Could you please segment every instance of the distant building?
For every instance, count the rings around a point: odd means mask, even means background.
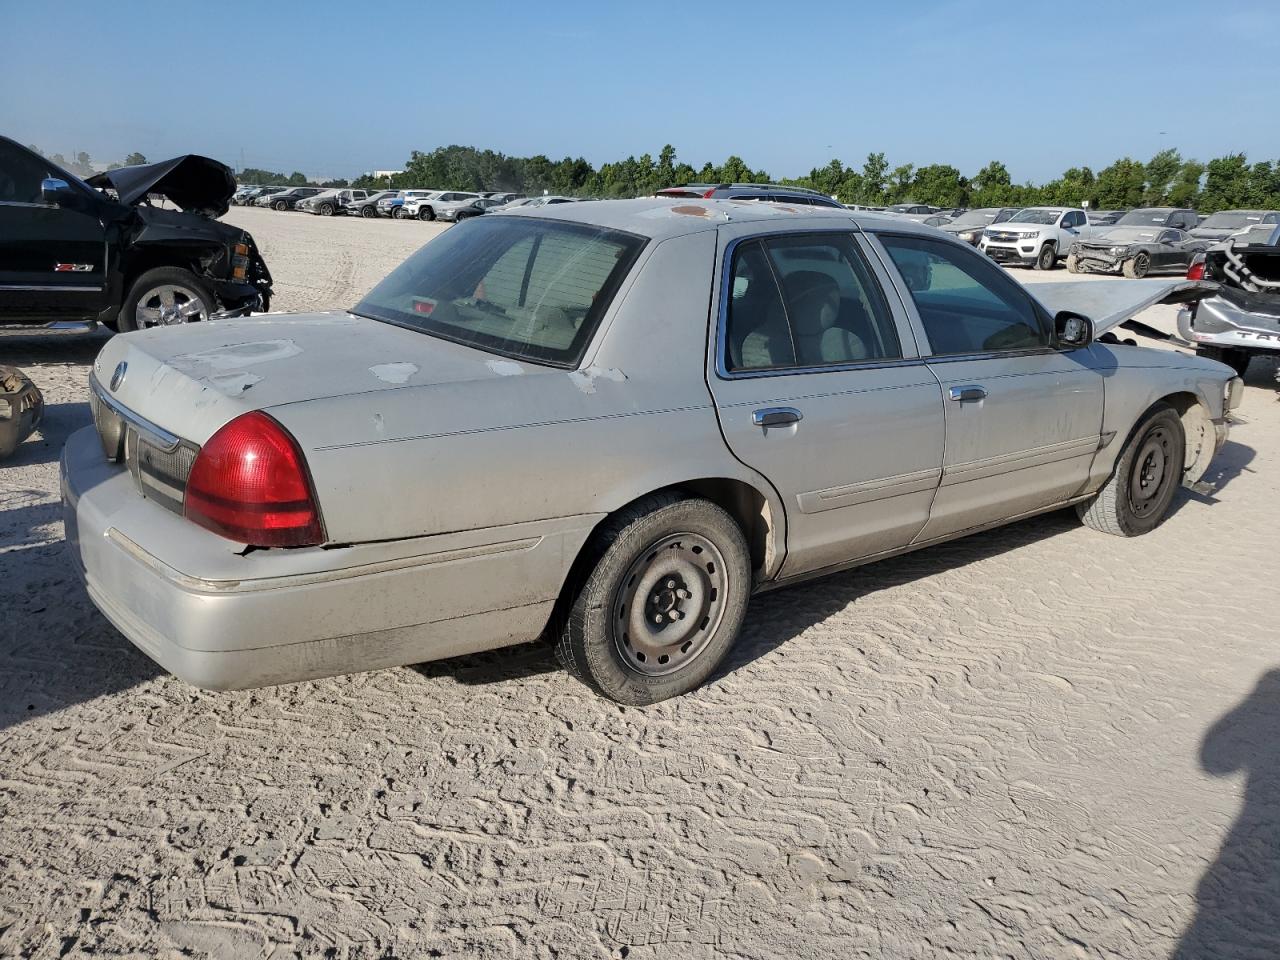
[[[405,171],[401,170],[375,170],[367,173],[366,176],[370,176],[379,179],[385,179],[402,174]]]

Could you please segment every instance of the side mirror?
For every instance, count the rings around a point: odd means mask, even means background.
[[[1087,346],[1094,340],[1094,330],[1092,321],[1088,317],[1068,311],[1063,311],[1056,314],[1054,321],[1054,329],[1055,341],[1058,347],[1066,349],[1079,349]]]
[[[74,196],[68,183],[64,180],[57,178],[45,178],[41,183],[41,200],[48,204],[58,206],[65,205]]]

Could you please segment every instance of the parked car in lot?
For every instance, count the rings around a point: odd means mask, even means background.
[[[503,205],[501,201],[495,198],[483,198],[457,203],[444,208],[437,208],[437,214],[438,218],[445,221],[459,221],[484,214]]]
[[[216,219],[225,213],[236,185],[229,167],[196,154],[103,172],[86,182],[12,140],[0,136],[0,323],[46,323],[54,321],[96,321],[120,330],[204,320],[217,313],[268,309],[272,279],[250,233]],[[148,197],[161,195],[178,209],[153,206]]]
[[[1085,210],[1059,207],[1028,207],[1019,211],[1001,225],[986,228],[979,243],[980,250],[999,263],[1029,265],[1040,271],[1052,269],[1059,259],[1066,257],[1072,245],[1079,240],[1092,237],[1100,229],[1088,224]]]
[[[1220,285],[1216,295],[1180,309],[1177,320],[1178,330],[1183,338],[1195,344],[1197,354],[1226,363],[1242,376],[1255,355],[1280,360],[1280,224],[1257,224],[1222,243],[1214,244],[1196,258],[1187,275],[1190,280],[1212,280]]]
[[[923,204],[907,203],[900,203],[891,205],[885,208],[885,212],[892,214],[915,215],[932,215],[938,212],[938,208]]]
[[[510,203],[516,200],[525,199],[527,195],[513,192],[482,192],[481,196],[486,198],[495,200],[502,204]]]
[[[1069,250],[1066,265],[1069,272],[1120,274],[1132,278],[1141,278],[1153,273],[1174,273],[1184,276],[1195,256],[1209,245],[1208,241],[1195,239],[1181,229],[1116,226],[1104,229],[1093,237],[1076,241]]]
[[[256,205],[257,201],[264,196],[282,192],[288,188],[280,186],[274,187],[260,187],[254,188],[243,194],[237,202],[238,205]]]
[[[261,189],[258,185],[241,185],[236,190],[229,201],[231,205],[240,205],[250,195]]]
[[[409,219],[414,218],[427,221],[434,220],[445,212],[480,198],[478,193],[459,191],[434,191],[423,196],[407,197],[400,212],[401,218]]]
[[[260,196],[254,200],[254,205],[269,208],[278,212],[292,210],[299,201],[316,195],[321,192],[321,188],[311,187],[290,187],[280,191]]]
[[[966,244],[905,221],[790,205],[648,199],[565,204],[472,219],[428,242],[347,313],[264,317],[112,339],[94,362],[90,385],[95,424],[68,439],[61,466],[66,538],[96,606],[143,651],[188,681],[213,688],[245,687],[420,662],[552,635],[566,669],[611,699],[641,705],[691,690],[713,674],[738,635],[751,594],[1072,504],[1091,527],[1126,537],[1148,532],[1164,518],[1179,484],[1199,480],[1223,441],[1240,385],[1226,366],[1189,355],[1096,341],[1092,335],[1151,303],[1202,292],[1184,280],[1047,284],[1044,303]],[[1074,298],[1095,305],[1094,322],[1070,310]]]
[[[1165,227],[1188,231],[1197,227],[1200,219],[1196,212],[1188,208],[1153,207],[1129,210],[1115,221],[1115,226],[1144,227]]]
[[[326,190],[297,202],[294,208],[314,215],[325,216],[344,215],[350,204],[365,200],[368,196],[368,192],[362,189],[341,188]]]
[[[971,209],[963,213],[941,228],[946,232],[973,246],[978,244],[986,227],[1004,222],[1011,218],[1021,208],[1013,207],[995,207]]]
[[[1108,210],[1086,209],[1087,221],[1094,226],[1109,226],[1114,225],[1119,218],[1129,211],[1123,210]]]
[[[772,184],[706,184],[696,183],[658,190],[656,196],[670,198],[753,200],[837,208],[844,209],[839,202],[819,192],[803,188]]]
[[[413,189],[396,191],[391,196],[383,198],[377,201],[376,208],[378,215],[402,220],[406,215],[402,209],[407,200],[423,198],[439,192],[430,190]]]
[[[382,200],[388,200],[397,196],[399,191],[391,190],[385,190],[373,193],[360,200],[354,200],[349,203],[345,211],[348,215],[366,218],[374,218],[379,216],[378,205]]]
[[[1231,236],[1258,226],[1268,226],[1280,224],[1280,212],[1264,210],[1226,210],[1210,215],[1197,226],[1189,230],[1191,237],[1213,241],[1225,240]]]

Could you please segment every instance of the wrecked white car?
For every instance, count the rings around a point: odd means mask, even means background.
[[[95,360],[91,383],[95,425],[71,436],[61,462],[67,536],[94,603],[131,641],[177,675],[207,688],[245,687],[430,660],[552,636],[565,667],[602,694],[626,704],[647,704],[695,688],[714,672],[739,633],[751,594],[1069,505],[1096,529],[1132,537],[1160,523],[1180,483],[1198,481],[1227,435],[1227,411],[1240,397],[1230,369],[1204,358],[1095,341],[1093,323],[1058,289],[1052,311],[968,244],[902,220],[779,203],[650,199],[567,204],[468,220],[423,247],[349,312],[230,320],[116,337]],[[1159,299],[1195,296],[1195,283],[1073,283],[1104,327]]]

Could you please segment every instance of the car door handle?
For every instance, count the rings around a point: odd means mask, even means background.
[[[799,422],[803,417],[802,413],[797,409],[789,407],[771,407],[754,410],[752,414],[752,421],[755,426],[770,427],[783,426]]]
[[[987,391],[981,385],[965,385],[961,386],[953,386],[949,388],[949,396],[950,400],[962,403],[980,401],[987,397]]]

